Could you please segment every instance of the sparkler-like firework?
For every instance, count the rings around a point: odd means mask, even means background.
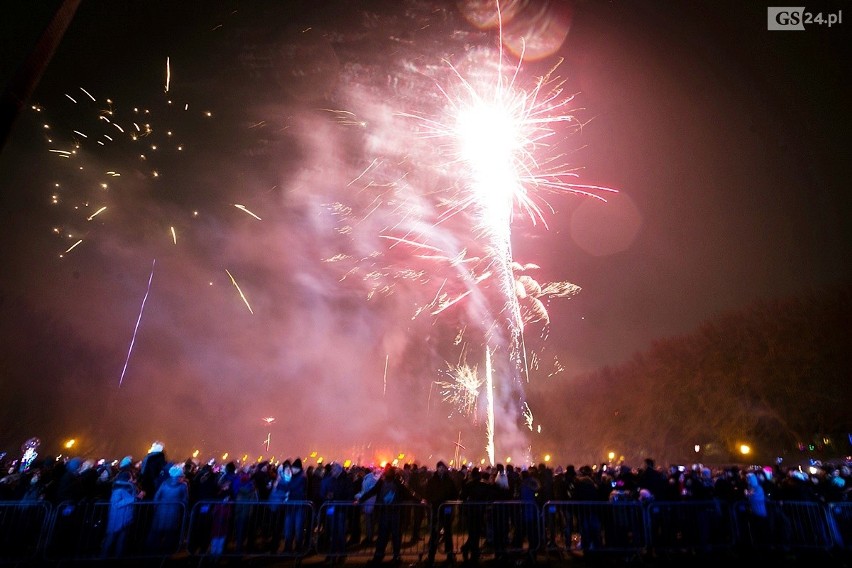
[[[540,297],[566,297],[579,291],[579,287],[566,282],[539,285],[530,275],[520,273],[538,266],[522,266],[515,262],[512,254],[511,227],[515,211],[523,213],[534,223],[547,221],[538,200],[544,191],[576,193],[602,199],[597,192],[611,189],[575,183],[576,171],[538,155],[546,152],[558,126],[579,127],[579,122],[568,109],[573,97],[563,95],[563,83],[552,80],[550,73],[540,78],[530,91],[517,86],[520,63],[509,77],[505,73],[500,60],[492,78],[477,76],[466,77],[450,64],[456,82],[455,89],[438,85],[446,98],[448,115],[439,119],[416,115],[426,136],[448,141],[455,157],[462,167],[460,184],[446,215],[469,210],[475,222],[474,233],[485,241],[483,265],[477,284],[487,279],[495,282],[504,303],[498,310],[501,317],[489,324],[486,332],[486,355],[488,411],[487,446],[489,457],[493,464],[495,447],[495,396],[510,421],[521,416],[528,429],[533,430],[533,413],[522,397],[521,376],[528,377],[523,331],[526,322],[550,319]],[[491,358],[505,329],[509,362],[508,375],[499,385],[493,385]],[[525,315],[521,307],[522,300],[529,306]],[[444,308],[455,302],[445,300]],[[513,391],[519,400],[511,401]],[[457,379],[464,386],[465,377]]]
[[[454,366],[448,365],[446,373],[451,380],[447,381],[435,381],[438,387],[443,400],[453,405],[462,414],[475,417],[481,389],[485,381],[478,373],[476,366],[471,367],[465,364],[460,364]]]

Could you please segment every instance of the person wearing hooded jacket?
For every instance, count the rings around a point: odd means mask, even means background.
[[[391,539],[394,563],[401,563],[402,532],[401,527],[402,509],[400,505],[407,502],[415,503],[421,500],[404,483],[398,471],[394,466],[387,465],[380,479],[367,491],[360,495],[356,502],[360,504],[375,497],[375,511],[378,521],[378,530],[375,551],[370,565],[379,565],[382,561],[386,552],[388,539]]]
[[[121,557],[124,553],[128,536],[134,519],[134,504],[137,500],[138,490],[135,481],[132,468],[132,459],[129,455],[120,460],[119,470],[112,482],[105,538],[102,544],[102,557],[106,558],[112,556]]]
[[[184,470],[182,464],[171,465],[168,471],[169,477],[161,483],[153,498],[156,508],[149,534],[148,543],[148,549],[160,553],[171,553],[176,552],[179,545],[189,495],[188,488],[184,478]]]
[[[296,458],[292,463],[287,459],[278,466],[276,478],[268,501],[283,505],[283,525],[284,553],[301,552],[305,543],[305,532],[307,489],[307,478],[302,469],[301,459]],[[273,552],[277,554],[278,540],[277,535],[273,540]]]

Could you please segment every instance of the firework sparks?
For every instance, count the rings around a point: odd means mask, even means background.
[[[92,188],[97,187],[110,194],[111,221],[126,219],[126,212],[137,208],[139,192],[128,191],[141,181],[139,177],[123,179],[121,172],[127,170],[144,173],[141,179],[151,183],[170,174],[177,156],[182,154],[186,146],[179,132],[188,132],[193,123],[183,113],[175,114],[171,101],[159,96],[151,106],[118,105],[111,99],[102,98],[80,86],[78,91],[84,96],[76,98],[66,93],[64,99],[52,103],[56,108],[33,106],[33,111],[46,115],[42,123],[48,152],[71,162],[70,168],[58,170],[58,175],[66,175],[69,179],[55,190],[52,200],[55,205],[68,206],[69,219],[64,223],[69,227],[63,234],[81,232],[79,215],[93,199],[104,199],[92,196]],[[163,225],[168,228],[170,241],[176,245],[176,234],[180,227],[167,219]],[[103,206],[82,219],[92,221],[107,209]],[[166,68],[167,90],[171,90],[170,79],[170,61],[167,57]],[[49,110],[56,111],[55,124],[48,122]],[[167,124],[163,121],[177,118],[182,120],[175,125]],[[100,164],[103,160],[117,160],[105,167]],[[243,208],[246,213],[260,219],[257,215]]]
[[[531,431],[533,430],[534,417],[531,409],[525,401],[522,406],[523,406],[523,413],[524,421],[528,429]]]
[[[486,377],[488,398],[487,451],[493,464],[495,428],[495,397],[499,399],[501,413],[509,413],[508,421],[520,422],[533,431],[532,412],[523,397],[521,375],[529,377],[523,326],[532,322],[550,322],[543,298],[572,296],[580,288],[565,281],[541,285],[524,271],[539,268],[534,265],[521,265],[513,260],[511,228],[516,213],[521,213],[535,225],[539,223],[548,228],[544,211],[553,209],[545,199],[545,194],[579,194],[605,200],[599,193],[615,190],[605,187],[576,183],[576,171],[554,158],[541,160],[539,154],[548,153],[558,127],[578,130],[581,125],[569,108],[574,97],[563,95],[564,82],[552,78],[556,67],[538,79],[533,89],[525,90],[518,85],[520,62],[511,74],[504,73],[500,52],[493,75],[483,71],[489,67],[471,65],[472,72],[466,75],[447,61],[454,84],[437,84],[447,103],[445,115],[432,117],[419,114],[403,114],[420,124],[422,136],[449,147],[454,160],[447,166],[458,172],[454,191],[446,200],[442,221],[466,211],[473,220],[473,235],[484,246],[484,255],[475,258],[476,270],[460,271],[466,290],[455,295],[439,291],[432,303],[431,315],[436,315],[461,301],[486,281],[496,284],[502,298],[501,305],[484,322],[486,333]],[[499,373],[508,375],[495,385],[491,358],[496,346],[503,341],[508,343],[509,368]],[[428,247],[404,238],[407,245],[423,249]]]
[[[251,314],[255,314],[254,313],[246,297],[240,287],[231,273],[226,269],[225,271],[229,277],[232,283],[238,292],[243,301]]]
[[[135,342],[137,334],[144,310],[145,305],[150,291],[155,267],[156,263],[156,259],[154,259],[148,281],[145,294],[144,294],[139,313],[134,329],[125,362],[121,374],[119,382],[119,387],[121,387],[126,373],[130,358]]]
[[[477,404],[481,389],[485,380],[478,375],[477,367],[473,367],[463,364],[452,366],[448,364],[448,369],[444,372],[453,380],[447,381],[435,381],[438,387],[443,400],[455,406],[459,413],[470,416],[476,414]]]

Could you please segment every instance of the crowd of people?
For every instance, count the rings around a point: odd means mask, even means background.
[[[69,459],[44,458],[20,467],[19,463],[3,463],[4,476],[0,480],[0,501],[45,501],[55,505],[67,502],[110,502],[103,554],[120,554],[124,547],[125,529],[131,519],[127,507],[142,500],[161,503],[152,519],[147,544],[152,550],[170,550],[181,533],[181,516],[198,502],[215,501],[290,503],[310,503],[316,511],[326,502],[348,502],[359,506],[364,515],[363,542],[375,546],[374,562],[381,562],[390,543],[395,560],[400,556],[401,536],[399,515],[376,514],[383,506],[408,502],[428,505],[429,523],[423,518],[406,519],[407,527],[419,539],[420,527],[429,527],[427,564],[434,563],[439,552],[454,562],[452,510],[441,505],[457,501],[473,503],[520,501],[540,506],[549,501],[672,501],[717,499],[727,501],[744,501],[753,517],[766,516],[766,501],[815,501],[829,503],[849,501],[852,474],[847,463],[823,464],[810,468],[775,466],[725,467],[712,469],[702,465],[658,467],[650,457],[640,467],[607,464],[555,467],[543,463],[526,467],[498,464],[491,466],[450,468],[441,460],[432,468],[414,463],[385,467],[318,463],[305,467],[300,458],[244,464],[169,460],[161,443],[155,443],[141,461],[128,456],[113,462],[73,457]],[[296,551],[309,545],[305,536],[311,520],[296,508],[293,514],[284,514],[271,542],[272,551]],[[479,560],[479,528],[471,526],[468,541],[460,548],[465,560]],[[214,554],[223,552],[224,536],[211,529],[209,541],[202,544]],[[342,528],[331,537],[343,539],[353,535]],[[346,541],[328,543],[331,549],[348,546]],[[190,534],[190,548],[200,546]]]

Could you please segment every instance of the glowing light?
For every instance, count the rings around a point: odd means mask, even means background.
[[[201,452],[197,449],[193,451],[192,456],[193,458],[197,458],[200,453]]]
[[[76,439],[70,439],[65,442],[64,447],[69,450],[74,447],[76,443]]]
[[[551,456],[550,454],[546,454],[544,457],[544,461],[547,463],[551,461]]]
[[[614,460],[615,456],[615,452],[610,451],[607,455],[608,460],[610,461]]]
[[[751,453],[751,449],[749,445],[745,444],[741,444],[739,447],[739,450],[742,455],[747,455]]]
[[[167,55],[166,62],[166,73],[165,92],[168,92],[169,90],[171,76],[170,65],[170,59]]]

